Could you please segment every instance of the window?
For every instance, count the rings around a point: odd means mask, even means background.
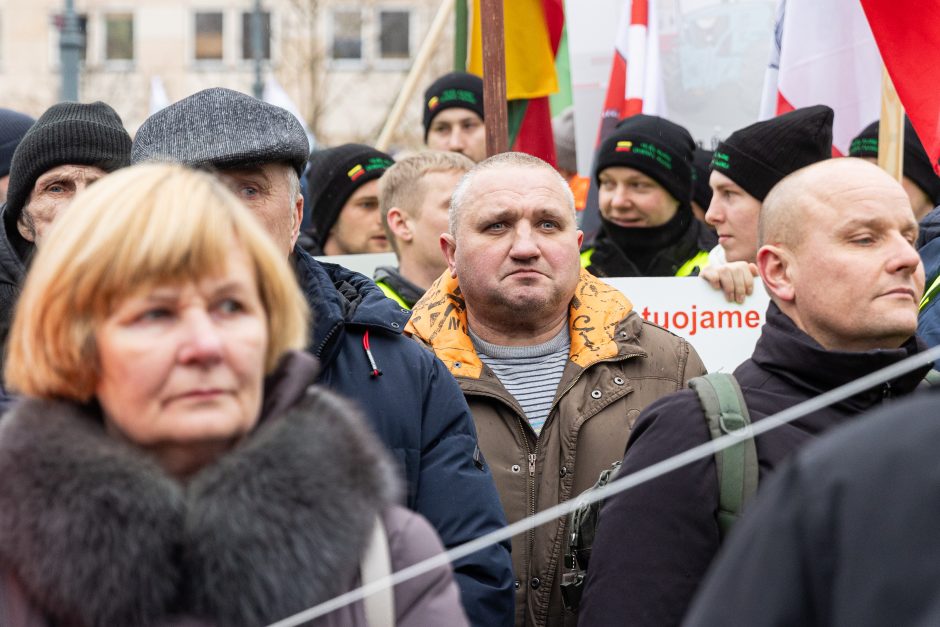
[[[331,51],[331,58],[337,60],[362,60],[362,14],[360,10],[338,9],[332,13],[333,37]]]
[[[242,14],[242,59],[254,59],[253,44],[253,24],[254,12],[246,12]],[[270,12],[260,12],[261,40],[261,59],[270,59],[270,45],[271,41],[270,20]]]
[[[409,59],[411,55],[410,46],[410,11],[404,10],[381,10],[378,15],[379,41],[379,59]]]
[[[223,14],[219,12],[196,12],[195,17],[195,36],[194,59],[199,60],[223,60]]]
[[[105,59],[109,61],[131,61],[134,57],[134,42],[133,13],[110,13],[105,15]]]

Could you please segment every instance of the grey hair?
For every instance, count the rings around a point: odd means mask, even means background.
[[[509,167],[522,167],[543,169],[552,173],[557,179],[573,218],[576,219],[575,203],[573,194],[566,180],[559,174],[555,168],[543,160],[525,153],[515,152],[507,152],[492,156],[478,163],[461,178],[452,195],[449,210],[449,231],[451,235],[456,237],[456,228],[458,224],[459,213],[466,201],[466,197],[477,174],[484,171]]]
[[[295,219],[295,213],[294,209],[297,201],[301,194],[301,187],[298,173],[291,164],[287,169],[287,177],[289,192],[292,227],[294,226],[293,222]]]

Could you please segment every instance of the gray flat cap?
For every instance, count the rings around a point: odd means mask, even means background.
[[[309,143],[300,122],[288,111],[239,92],[223,88],[211,88],[199,92],[159,111],[147,119],[138,130],[133,142],[131,160],[133,164],[152,161],[180,163],[191,166],[239,167],[280,161],[290,163],[300,175],[304,168],[309,155]]]

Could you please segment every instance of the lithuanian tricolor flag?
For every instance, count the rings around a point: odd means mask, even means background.
[[[556,58],[563,35],[564,25],[563,0],[504,0],[505,54],[510,143],[514,150],[527,152],[555,164],[555,151],[552,136],[549,96],[559,91],[559,80],[556,70]],[[480,12],[480,0],[472,0],[471,18],[467,20],[467,11],[460,8],[461,0],[458,0],[456,44],[458,48],[455,60],[456,69],[468,71],[482,76],[482,42]],[[466,46],[467,52],[463,67],[460,46]],[[463,38],[461,30],[465,33],[469,22],[469,36]]]

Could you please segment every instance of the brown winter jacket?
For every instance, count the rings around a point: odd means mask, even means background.
[[[328,391],[307,386],[315,374],[314,358],[294,352],[279,372],[283,375],[266,387],[261,423],[240,444],[181,485],[140,450],[106,435],[96,408],[63,402],[25,400],[0,420],[0,623],[4,627],[250,627],[266,625],[330,599],[358,585],[360,559],[377,515],[386,529],[393,572],[441,552],[442,544],[427,520],[395,504],[400,489],[392,461],[350,404]],[[446,565],[398,586],[393,593],[397,627],[468,625],[451,571]],[[362,604],[357,602],[313,622],[317,627],[368,627]]]
[[[658,398],[685,387],[687,380],[706,372],[695,350],[685,340],[641,319],[621,293],[582,270],[569,315],[571,342],[569,359],[545,425],[537,438],[519,405],[478,357],[467,331],[466,308],[456,280],[445,273],[416,305],[406,331],[432,349],[456,378],[467,399],[476,424],[482,452],[492,472],[510,523],[569,499],[592,487],[601,472],[622,458],[633,422],[644,408]],[[575,625],[577,617],[563,610],[559,586],[567,540],[565,520],[558,520],[513,539],[513,563],[516,579],[516,627]]]

